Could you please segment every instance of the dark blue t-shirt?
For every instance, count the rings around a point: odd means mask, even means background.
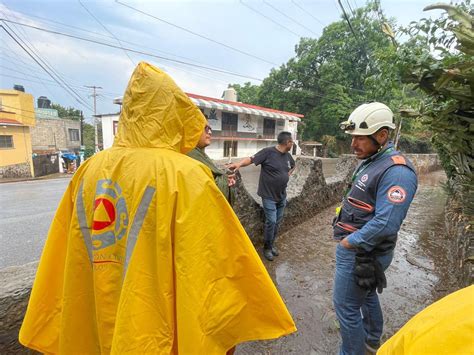
[[[261,170],[257,194],[261,197],[270,199],[278,202],[285,198],[286,198],[286,189],[289,178],[288,172],[295,167],[295,162],[292,156],[288,153],[282,153],[275,147],[268,147],[261,150],[251,157],[251,161],[256,165],[261,165]]]

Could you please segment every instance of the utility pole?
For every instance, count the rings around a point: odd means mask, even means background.
[[[93,109],[94,113],[93,118],[94,131],[95,137],[95,153],[99,152],[98,139],[98,130],[97,126],[96,109],[96,97],[99,95],[96,93],[96,89],[102,89],[102,87],[96,86],[86,86],[84,87],[93,89],[93,94],[91,95],[89,95],[93,97]]]
[[[401,129],[402,125],[403,117],[401,117],[400,120],[398,127],[398,128],[395,139],[394,148],[397,149],[397,148],[401,134]]]
[[[83,137],[84,121],[83,112],[81,109],[80,114],[80,145],[82,146],[84,145],[83,141]]]

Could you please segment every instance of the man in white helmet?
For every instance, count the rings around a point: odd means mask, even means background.
[[[399,229],[406,215],[417,188],[417,177],[413,165],[397,151],[389,140],[390,130],[395,128],[392,111],[385,104],[375,102],[359,106],[351,114],[348,121],[341,123],[341,128],[348,134],[352,135],[351,149],[361,162],[354,172],[351,185],[344,197],[340,208],[334,221],[334,239],[339,241],[336,251],[336,268],[334,280],[333,299],[336,313],[339,320],[342,340],[340,354],[363,355],[367,351],[375,353],[380,344],[383,327],[383,317],[377,294],[386,286],[384,271],[391,263]]]

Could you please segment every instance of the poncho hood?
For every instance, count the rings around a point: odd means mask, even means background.
[[[186,153],[195,147],[206,123],[206,119],[200,110],[166,73],[147,63],[141,61],[136,68],[129,82],[123,98],[123,109],[120,116],[118,130],[114,143],[114,147],[123,147],[136,148],[140,147],[153,148],[165,148],[174,150],[182,153]]]

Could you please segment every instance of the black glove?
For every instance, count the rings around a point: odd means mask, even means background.
[[[357,252],[355,258],[355,265],[354,272],[355,278],[357,285],[363,289],[371,291],[375,289],[377,285],[377,281],[375,273],[375,258],[367,252]]]
[[[377,291],[380,295],[383,291],[384,290],[382,289],[387,287],[387,283],[383,268],[379,261],[378,262],[375,258],[374,260],[375,274]]]
[[[370,291],[377,289],[377,293],[382,293],[383,289],[387,287],[387,283],[383,268],[380,263],[376,259],[374,254],[363,251],[357,251],[355,258],[355,265],[354,272],[355,278],[357,285],[363,289]]]

